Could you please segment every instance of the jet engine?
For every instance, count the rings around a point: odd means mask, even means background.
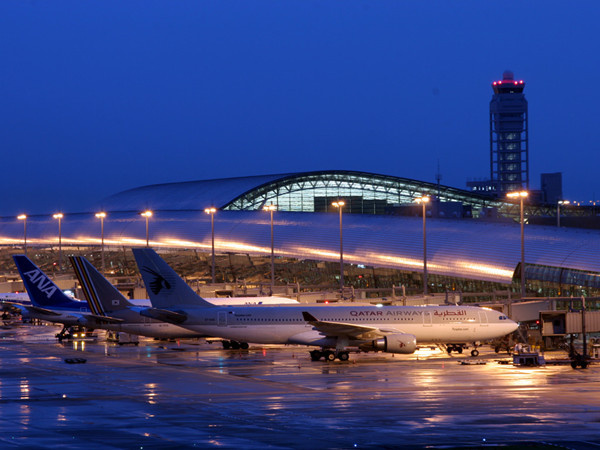
[[[416,337],[411,334],[391,334],[379,339],[372,341],[372,346],[374,350],[392,353],[407,354],[411,354],[415,352],[417,348]]]

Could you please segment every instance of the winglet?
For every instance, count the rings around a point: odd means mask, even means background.
[[[33,305],[37,307],[46,308],[60,308],[79,309],[83,308],[87,309],[88,306],[86,302],[76,301],[69,297],[38,267],[25,255],[13,255],[13,258],[30,298]]]
[[[302,314],[305,321],[310,323],[312,322],[316,322],[320,321],[308,312],[304,311],[303,310]]]

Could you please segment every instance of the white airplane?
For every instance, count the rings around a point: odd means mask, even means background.
[[[343,361],[348,360],[350,350],[378,351],[411,354],[417,349],[417,344],[448,344],[464,346],[468,342],[477,342],[503,336],[516,330],[518,325],[503,314],[489,309],[470,306],[306,306],[241,306],[219,307],[211,304],[200,297],[151,248],[133,248],[133,254],[149,292],[153,307],[141,310],[142,315],[182,326],[198,332],[235,341],[268,344],[300,344],[322,348],[310,352],[312,361],[316,361],[322,358],[332,361],[338,358]],[[478,353],[475,347],[472,353],[475,357]]]
[[[136,306],[131,302],[101,274],[97,271],[93,265],[83,257],[71,256],[70,260],[92,314],[87,317],[90,326],[111,331],[151,337],[172,339],[179,338],[192,338],[203,337],[203,335],[191,330],[171,323],[167,323],[141,316],[139,311],[145,307]]]
[[[140,315],[140,308],[151,306],[149,300],[128,300],[84,257],[72,256],[70,260],[85,297],[96,320],[102,322],[95,327],[112,331],[159,338],[181,338],[208,337],[171,323],[164,322]],[[251,304],[263,301],[275,302],[280,300],[298,303],[296,300],[276,297],[237,297],[235,298],[211,298],[209,302],[223,301],[225,305],[238,304]],[[229,346],[236,346],[233,342]]]
[[[204,299],[215,305],[223,306],[238,305],[271,305],[294,304],[300,304],[297,300],[285,297],[274,296],[262,297],[204,297]],[[23,306],[31,306],[32,304],[28,292],[13,292],[9,293],[0,293],[0,305],[6,303],[13,310],[16,304]],[[134,307],[152,307],[151,303],[149,299],[127,299]],[[72,300],[79,300],[74,298]],[[24,308],[17,308],[22,310]]]

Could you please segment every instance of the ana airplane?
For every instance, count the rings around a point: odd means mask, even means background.
[[[449,344],[462,346],[469,342],[477,342],[503,336],[516,330],[518,325],[503,314],[489,309],[470,306],[304,306],[247,306],[219,307],[211,304],[197,295],[156,252],[148,248],[134,248],[133,253],[148,290],[153,307],[141,310],[142,315],[182,326],[198,332],[235,341],[269,344],[299,344],[321,348],[310,352],[312,360],[348,360],[350,351],[380,351],[392,353],[413,353],[417,348],[417,344]],[[475,357],[478,353],[476,347],[472,353]]]
[[[14,255],[13,258],[31,301],[31,305],[15,303],[9,303],[12,307],[21,310],[22,314],[34,318],[65,325],[59,336],[63,336],[69,326],[88,326],[88,322],[92,319],[87,302],[76,300],[68,296],[39,268],[25,255]]]

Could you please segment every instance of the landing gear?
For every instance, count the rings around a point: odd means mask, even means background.
[[[56,333],[56,337],[61,343],[63,340],[78,339],[83,339],[92,337],[93,330],[87,330],[83,327],[79,326],[70,326],[68,327],[64,326],[62,330],[57,334]]]
[[[349,359],[349,353],[344,351],[338,353],[338,357],[340,360],[341,361],[348,361]]]
[[[241,342],[230,340],[232,341],[226,340],[222,340],[222,345],[224,349],[231,349],[235,350],[240,349],[246,350],[249,348],[249,344],[245,342]]]
[[[448,344],[446,348],[447,352],[449,355],[453,352],[457,353],[462,354],[464,350],[468,348],[466,344]],[[478,345],[477,344],[473,344],[473,350],[471,350],[471,356],[475,357],[479,355],[479,351],[477,349]]]
[[[56,333],[56,338],[60,341],[67,338],[67,336],[71,335],[72,333],[72,328],[64,326],[62,330],[57,334]]]
[[[447,346],[447,350],[448,354],[451,354],[453,351],[457,353],[462,354],[464,348],[466,348],[466,345],[464,344],[448,344]]]
[[[327,361],[332,362],[336,360],[334,359],[338,359],[341,361],[349,361],[349,351],[343,351],[335,352],[331,350],[313,350],[308,353],[310,353],[311,361],[319,361],[322,357]]]
[[[318,361],[320,360],[322,356],[322,352],[318,350],[314,350],[309,352],[310,353],[311,361]]]

